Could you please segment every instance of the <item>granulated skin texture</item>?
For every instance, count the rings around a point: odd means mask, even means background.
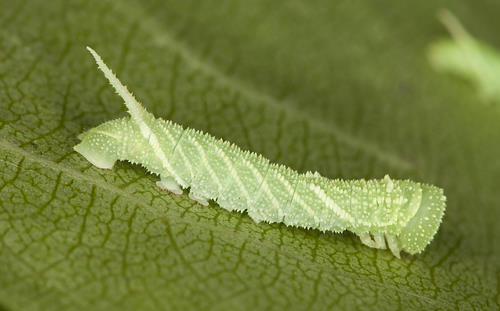
[[[349,180],[329,179],[317,173],[308,172],[303,174],[282,165],[272,163],[267,159],[253,152],[245,151],[230,143],[193,129],[183,127],[170,121],[157,118],[148,113],[106,65],[95,51],[88,48],[100,68],[127,106],[130,116],[106,122],[80,135],[81,142],[73,148],[98,168],[111,169],[117,160],[126,160],[143,166],[150,172],[160,176],[157,186],[180,195],[183,188],[189,188],[189,197],[201,204],[208,205],[208,200],[213,200],[228,211],[247,212],[255,222],[281,222],[287,225],[336,232],[348,230],[358,235],[365,245],[376,248],[389,248],[399,259],[401,250],[414,254],[421,252],[432,240],[440,225],[445,207],[445,198],[441,188],[408,180],[392,180],[387,174],[383,179],[365,180]]]

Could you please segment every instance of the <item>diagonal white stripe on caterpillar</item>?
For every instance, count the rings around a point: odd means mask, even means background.
[[[161,176],[157,185],[176,194],[182,193],[182,188],[190,188],[190,198],[208,206],[208,200],[215,200],[223,209],[246,212],[257,222],[282,222],[288,225],[325,231],[341,232],[347,230],[357,234],[365,245],[379,249],[389,248],[398,259],[402,250],[412,254],[420,253],[431,242],[439,227],[445,210],[445,197],[441,188],[408,180],[392,180],[387,174],[383,179],[361,180],[329,179],[318,174],[309,172],[302,174],[282,165],[275,164],[258,154],[242,150],[235,145],[196,130],[183,127],[170,121],[156,118],[144,108],[118,79],[95,51],[87,47],[107,79],[124,101],[131,116],[106,122],[80,135],[81,142],[73,148],[98,168],[111,169],[117,160],[125,160],[144,166],[149,172]]]

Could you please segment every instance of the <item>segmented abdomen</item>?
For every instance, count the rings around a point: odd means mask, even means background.
[[[407,202],[399,182],[388,180],[353,181],[331,180],[314,173],[299,174],[288,167],[271,163],[265,157],[246,151],[242,151],[239,147],[193,129],[173,130],[166,128],[172,138],[175,131],[178,140],[166,149],[168,160],[177,175],[182,179],[181,183],[191,187],[190,191],[200,196],[214,200],[222,207],[228,210],[246,211],[255,221],[282,222],[289,225],[340,232],[353,227],[363,231],[386,228],[397,223],[399,214]],[[169,123],[169,127],[179,127],[173,123]]]
[[[300,174],[286,167],[271,163],[260,155],[241,150],[234,145],[192,129],[184,129],[175,123],[158,119],[146,111],[107,66],[96,52],[88,48],[100,68],[123,100],[131,117],[107,122],[78,136],[83,141],[73,148],[99,168],[112,168],[117,159],[126,160],[143,165],[152,173],[159,174],[162,180],[157,183],[161,188],[180,194],[179,185],[184,188],[190,187],[190,197],[202,204],[207,205],[207,199],[214,199],[222,207],[229,210],[247,211],[255,221],[282,222],[288,225],[340,232],[346,229],[358,234],[362,242],[371,247],[382,248],[389,247],[397,258],[402,248],[412,254],[422,251],[431,240],[439,227],[445,208],[445,198],[442,189],[429,185],[400,180],[391,180],[388,175],[379,180],[354,180],[348,181],[327,179],[316,173]]]

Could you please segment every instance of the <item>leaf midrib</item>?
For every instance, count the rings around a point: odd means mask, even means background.
[[[17,154],[32,161],[50,169],[66,174],[72,178],[95,186],[123,197],[135,205],[145,209],[155,215],[157,214],[155,209],[141,201],[137,199],[129,193],[119,188],[96,179],[91,178],[80,172],[74,169],[66,167],[58,163],[37,156],[22,149],[6,140],[2,139],[0,142],[0,149]],[[355,275],[341,270],[333,269],[330,267],[317,267],[320,264],[301,257],[300,258],[289,252],[279,249],[280,254],[300,262],[304,262],[313,267],[316,267],[319,272],[327,270],[334,275],[341,275],[346,278],[351,279],[355,279],[361,282],[366,282],[409,296],[417,297],[434,306],[437,304],[448,307],[454,306],[453,303],[447,300],[431,298],[409,291],[401,289],[393,285],[389,285],[385,283],[368,279],[364,279]],[[232,239],[237,236],[240,240],[257,245],[271,250],[275,252],[278,251],[276,245],[262,240],[249,239],[237,231],[232,233]],[[215,232],[224,234],[228,232],[216,226],[192,221],[181,218],[176,218],[175,222],[192,226],[197,226]],[[160,217],[168,223],[170,218],[163,215]]]

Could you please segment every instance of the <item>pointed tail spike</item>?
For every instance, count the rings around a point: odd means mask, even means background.
[[[472,38],[467,31],[456,17],[449,11],[445,9],[441,9],[438,13],[438,18],[441,22],[448,30],[451,34],[457,41],[464,40],[468,40],[472,39]]]
[[[87,46],[87,49],[91,54],[94,58],[99,68],[104,74],[119,96],[123,99],[128,111],[132,118],[141,124],[144,116],[147,112],[143,106],[136,100],[132,93],[129,92],[126,86],[123,85],[113,72],[104,62],[100,56],[96,51],[91,48]]]

